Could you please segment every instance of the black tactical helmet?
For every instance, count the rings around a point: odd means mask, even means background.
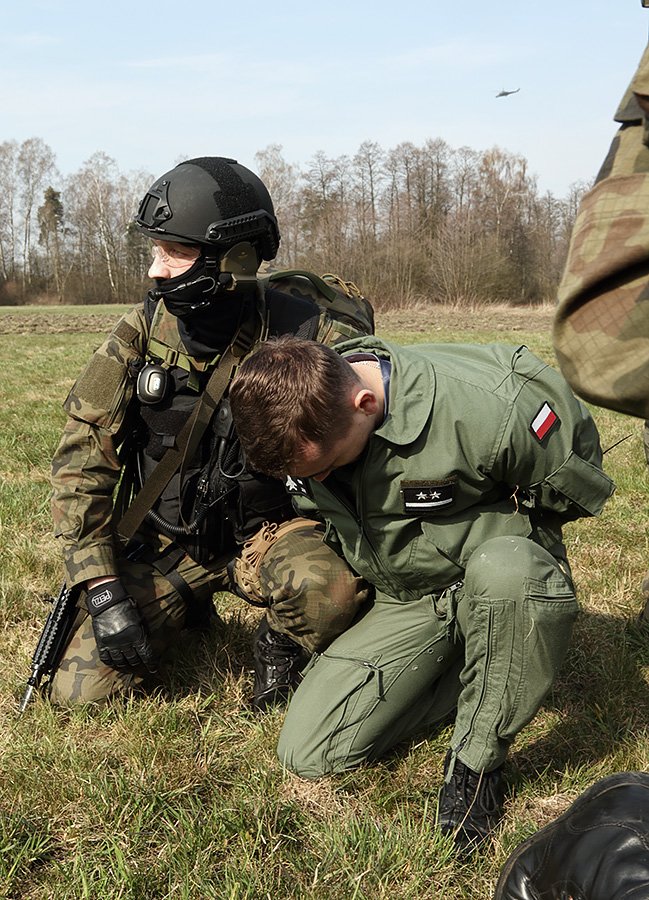
[[[253,172],[232,159],[221,157],[203,157],[184,161],[156,180],[142,200],[135,221],[143,233],[154,239],[210,246],[225,249],[241,241],[246,241],[255,245],[260,259],[271,260],[277,255],[280,237],[272,201],[264,184]]]

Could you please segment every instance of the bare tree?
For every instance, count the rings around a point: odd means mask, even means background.
[[[354,193],[355,202],[354,207],[355,223],[362,243],[367,245],[369,237],[375,242],[378,235],[378,199],[384,177],[383,172],[384,154],[377,142],[365,141],[360,146],[353,159]]]
[[[342,271],[350,254],[350,208],[349,159],[345,156],[329,159],[323,152],[317,152],[312,159],[302,181],[300,221],[302,244],[299,257],[315,260],[318,268],[326,270],[336,266]]]
[[[99,152],[94,154],[69,181],[66,191],[66,204],[69,220],[74,230],[79,260],[79,271],[82,289],[87,296],[87,302],[113,302],[123,299],[119,254],[121,238],[126,232],[127,225],[120,210],[117,167],[115,161],[103,153]]]
[[[536,181],[527,173],[527,161],[522,157],[495,147],[481,154],[475,191],[476,207],[483,230],[493,238],[493,252],[498,262],[492,273],[492,280],[486,284],[490,294],[494,299],[528,302],[539,299],[538,280],[534,257],[534,242],[532,238],[534,210],[537,196]]]
[[[16,141],[6,141],[0,145],[0,273],[5,284],[14,282],[17,276],[16,241],[17,195],[18,179],[17,169],[19,148]]]
[[[151,174],[140,170],[119,176],[116,183],[115,200],[116,208],[115,213],[117,218],[114,224],[119,242],[118,262],[120,270],[119,282],[124,299],[134,300],[141,295],[147,278],[147,272],[151,263],[151,242],[141,234],[134,221],[140,202],[154,178]]]
[[[36,204],[43,192],[45,186],[55,173],[55,157],[50,147],[39,138],[31,138],[22,143],[18,152],[16,172],[18,179],[23,228],[22,250],[23,282],[23,296],[27,295],[27,287],[31,285],[32,267],[32,222]]]
[[[296,257],[299,222],[299,174],[294,167],[283,159],[281,144],[272,144],[255,154],[255,159],[259,176],[267,187],[273,202],[281,233],[281,244],[278,259],[281,265],[294,266]]]

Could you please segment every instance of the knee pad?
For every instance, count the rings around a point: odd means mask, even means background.
[[[465,591],[468,595],[501,598],[520,594],[523,583],[531,577],[541,581],[562,576],[557,563],[553,556],[536,542],[520,536],[499,536],[486,541],[478,547],[470,557],[465,570]]]

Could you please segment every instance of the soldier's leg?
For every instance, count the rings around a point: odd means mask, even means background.
[[[451,744],[452,758],[456,756],[474,772],[491,771],[501,765],[515,736],[536,714],[554,680],[567,652],[578,608],[567,563],[558,560],[533,541],[518,537],[499,537],[487,541],[474,552],[467,565],[464,586],[457,608],[458,625],[465,642],[465,666],[461,674],[463,689],[458,702],[456,724]]]
[[[369,609],[361,613],[354,624],[313,660],[290,703],[279,741],[278,754],[282,763],[301,776],[311,778],[351,768],[379,757],[399,742],[445,721],[454,708],[460,691],[459,673],[463,665],[463,645],[454,638],[454,591],[450,590],[439,596],[403,603],[379,593]]]
[[[312,652],[324,648],[350,625],[369,593],[368,587],[322,539],[324,530],[321,524],[307,519],[297,519],[278,525],[265,525],[245,546],[240,556],[233,562],[233,577],[239,592],[253,602],[267,607],[267,612],[255,635],[255,684],[253,696],[253,708],[260,712],[275,704],[284,702],[300,680],[302,670]]]
[[[348,627],[370,593],[366,581],[354,574],[345,561],[323,542],[324,528],[321,523],[305,519],[295,519],[280,525],[265,525],[244,547],[240,557],[235,561],[233,575],[240,592],[253,602],[267,607],[267,620],[273,630],[288,636],[310,653],[324,648]]]
[[[190,604],[195,608],[209,602],[214,592],[222,588],[214,574],[208,572],[185,555],[172,570],[163,575],[151,562],[121,559],[119,575],[126,589],[136,602],[147,624],[154,649],[162,657],[186,622]],[[94,638],[91,619],[86,615],[71,639],[51,683],[50,695],[53,702],[64,704],[102,700],[130,689],[142,681],[142,677],[137,673],[120,672],[103,664],[99,658]]]
[[[641,593],[643,605],[642,611],[640,615],[640,620],[645,623],[649,623],[649,571],[645,575],[641,584]],[[649,420],[645,420],[643,428],[643,444],[645,460],[649,467]]]
[[[444,781],[439,799],[437,822],[442,832],[450,837],[462,854],[470,853],[489,836],[502,817],[506,787],[501,768],[512,740],[537,712],[558,671],[568,647],[577,607],[567,562],[558,560],[533,541],[518,537],[498,537],[485,542],[469,558],[457,608],[458,627],[465,643],[465,664],[460,676],[463,688],[458,701],[455,728],[444,766]]]
[[[453,749],[468,748],[466,765],[481,771],[485,746],[495,744],[500,753],[493,753],[493,766],[497,766],[513,736],[532,718],[546,694],[565,655],[577,607],[571,582],[554,557],[532,542],[517,538],[488,541],[469,563],[468,584],[457,592],[462,610],[461,635],[453,619],[455,591],[449,591],[436,601],[428,597],[409,603],[399,603],[379,595],[372,609],[313,661],[289,706],[278,749],[281,762],[306,778],[343,770],[380,756],[394,744],[446,718],[463,691],[462,717],[458,714]],[[502,725],[494,737],[483,724],[484,705],[481,701],[483,688],[490,708],[499,696],[504,711]],[[469,628],[467,599],[475,615]],[[512,619],[510,613],[520,600],[520,609]],[[472,733],[473,713],[480,730]],[[465,649],[462,633],[470,643]]]

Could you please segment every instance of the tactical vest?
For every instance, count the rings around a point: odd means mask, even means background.
[[[230,552],[254,534],[264,522],[281,522],[296,515],[282,482],[248,472],[232,422],[226,391],[188,465],[175,473],[146,517],[148,525],[174,539],[201,565]],[[374,332],[373,309],[354,284],[330,275],[320,277],[300,271],[280,271],[261,280],[263,302],[247,316],[243,326],[249,330],[250,350],[269,337],[292,334],[329,343]],[[163,301],[146,301],[145,314],[150,325],[145,362],[162,366],[167,374],[168,383],[162,400],[152,404],[139,403],[139,437],[137,481],[142,485],[151,475],[191,415],[219,361],[219,357],[198,360],[188,355],[178,332],[177,319],[166,311]]]

